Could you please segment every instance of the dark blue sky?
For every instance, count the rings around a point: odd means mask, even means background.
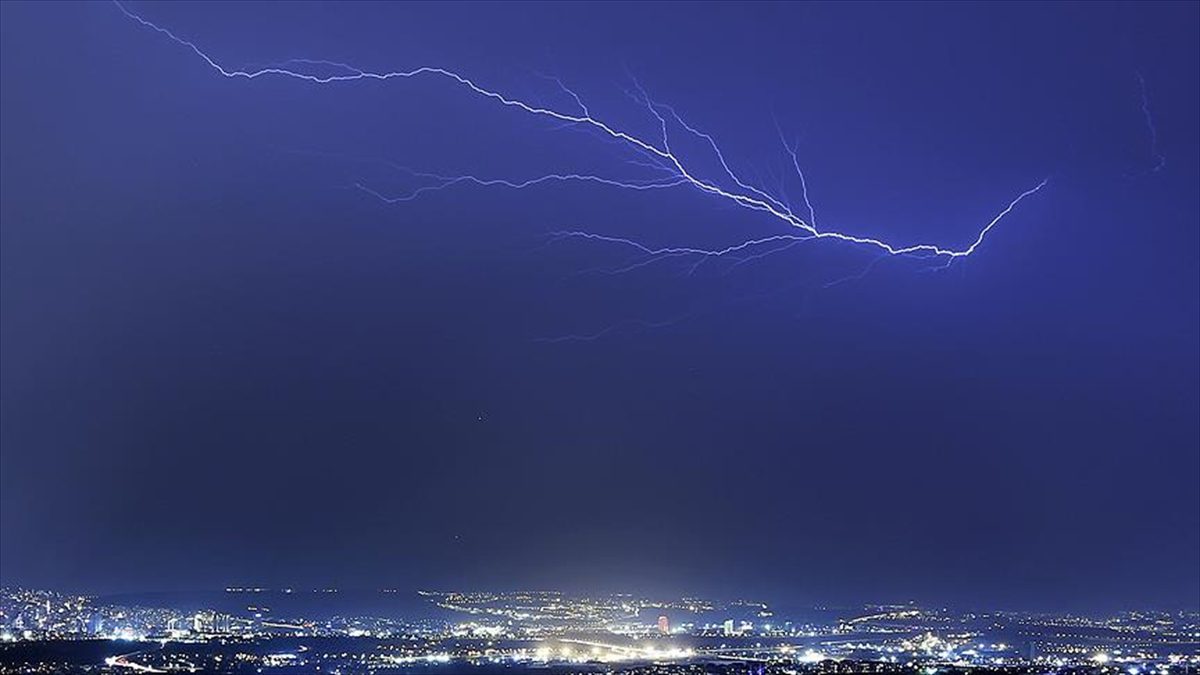
[[[860,280],[824,287],[865,268],[873,251],[815,241],[751,263],[664,261],[615,276],[587,271],[630,263],[630,250],[600,242],[550,241],[549,232],[574,228],[666,246],[721,246],[788,231],[780,222],[685,188],[636,193],[597,185],[554,184],[519,191],[463,185],[390,206],[353,187],[356,181],[393,195],[415,186],[385,160],[426,171],[520,180],[559,170],[628,176],[628,153],[601,138],[505,108],[440,78],[316,85],[286,78],[224,79],[186,48],[133,22],[110,3],[0,3],[0,224],[3,298],[0,453],[0,582],[92,590],[193,589],[235,584],[582,588],[763,595],[799,603],[918,600],[976,606],[1091,609],[1200,606],[1200,365],[1197,4],[700,5],[130,4],[231,67],[319,57],[382,72],[435,64],[525,101],[574,110],[547,73],[561,78],[612,125],[654,139],[656,121],[628,95],[634,81],[718,139],[736,169],[772,185],[785,168],[774,120],[795,140],[821,225],[856,234],[961,247],[1014,196],[1050,176],[1048,187],[1021,203],[974,254],[937,273],[918,260],[886,259]],[[1140,73],[1157,133],[1157,148],[1143,112]],[[544,341],[611,329],[595,341]]]

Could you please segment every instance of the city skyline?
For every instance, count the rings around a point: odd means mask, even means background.
[[[941,672],[949,675],[973,668],[996,673],[1046,672],[1047,668],[1075,673],[1185,675],[1200,667],[1200,613],[1130,612],[1100,618],[1008,612],[960,612],[911,604],[784,610],[760,599],[716,601],[699,597],[649,598],[632,594],[577,596],[551,591],[426,591],[388,596],[416,595],[423,607],[411,605],[402,611],[370,611],[341,601],[337,589],[283,590],[232,588],[206,599],[156,596],[96,598],[5,587],[0,590],[0,668],[6,664],[68,672],[102,661],[106,668],[144,671],[285,672],[311,670],[343,672],[422,672],[467,668],[479,672],[584,668],[584,672],[670,673]]]

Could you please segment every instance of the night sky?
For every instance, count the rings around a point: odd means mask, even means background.
[[[688,188],[636,192],[592,184],[548,184],[520,190],[462,184],[389,205],[354,186],[397,195],[418,185],[402,169],[520,180],[558,171],[629,175],[631,154],[594,134],[503,107],[441,77],[318,85],[287,78],[225,79],[188,49],[130,20],[112,3],[0,3],[1,308],[0,583],[100,592],[264,586],[519,588],[743,595],[804,604],[912,600],[976,607],[1083,610],[1200,607],[1200,175],[1200,4],[661,5],[637,4],[128,4],[230,66],[253,67],[304,57],[384,71],[434,64],[509,95],[574,112],[556,76],[612,125],[655,139],[657,121],[632,97],[638,86],[717,139],[731,163],[753,180],[797,194],[775,124],[794,142],[820,224],[854,234],[962,247],[1016,195],[1049,177],[1046,188],[1018,204],[974,254],[938,271],[931,261],[885,258],[856,280],[878,252],[838,242],[807,242],[756,261],[670,259],[611,275],[635,259],[628,247],[550,235],[577,229],[665,246],[722,246],[789,231],[778,221]],[[681,149],[703,158],[697,139],[678,136]]]

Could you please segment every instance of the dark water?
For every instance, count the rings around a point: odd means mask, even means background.
[[[455,614],[435,605],[430,599],[413,592],[354,591],[323,592],[317,591],[293,591],[230,592],[221,590],[216,591],[135,593],[107,595],[97,598],[97,603],[168,608],[187,612],[208,609],[216,610],[238,616],[248,616],[265,608],[273,617],[300,617],[316,619],[327,619],[334,616],[367,616],[400,620],[447,620]]]
[[[413,621],[429,620],[434,621],[463,620],[467,615],[439,608],[431,599],[413,591],[347,590],[332,592],[297,590],[290,593],[276,590],[251,592],[212,591],[152,592],[113,594],[97,597],[97,603],[167,608],[188,612],[211,609],[239,616],[249,616],[266,607],[272,617],[301,617],[315,619],[326,619],[336,616],[361,616]],[[720,623],[727,619],[753,621],[757,626],[766,623],[781,625],[786,621],[828,624],[835,623],[838,616],[854,616],[855,609],[816,609],[809,607],[772,608],[774,614],[769,617],[759,616],[757,607],[731,605],[716,611],[695,614],[673,610],[664,610],[673,622]],[[642,611],[648,623],[653,623],[659,610],[648,608]]]

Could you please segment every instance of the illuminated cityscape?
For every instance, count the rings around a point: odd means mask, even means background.
[[[227,589],[220,596],[222,609],[183,610],[164,605],[113,604],[101,598],[8,588],[0,601],[0,667],[5,672],[52,672],[389,673],[427,672],[764,673],[1085,673],[1133,675],[1173,675],[1200,672],[1200,613],[1130,612],[1107,618],[1001,612],[957,612],[906,605],[808,609],[793,619],[761,602],[692,599],[655,600],[631,595],[581,597],[555,592],[420,592],[414,595],[428,605],[428,611],[408,618],[328,614],[339,590]],[[325,611],[306,616],[287,611],[298,599],[314,609],[328,605]],[[368,595],[404,595],[389,588]]]

